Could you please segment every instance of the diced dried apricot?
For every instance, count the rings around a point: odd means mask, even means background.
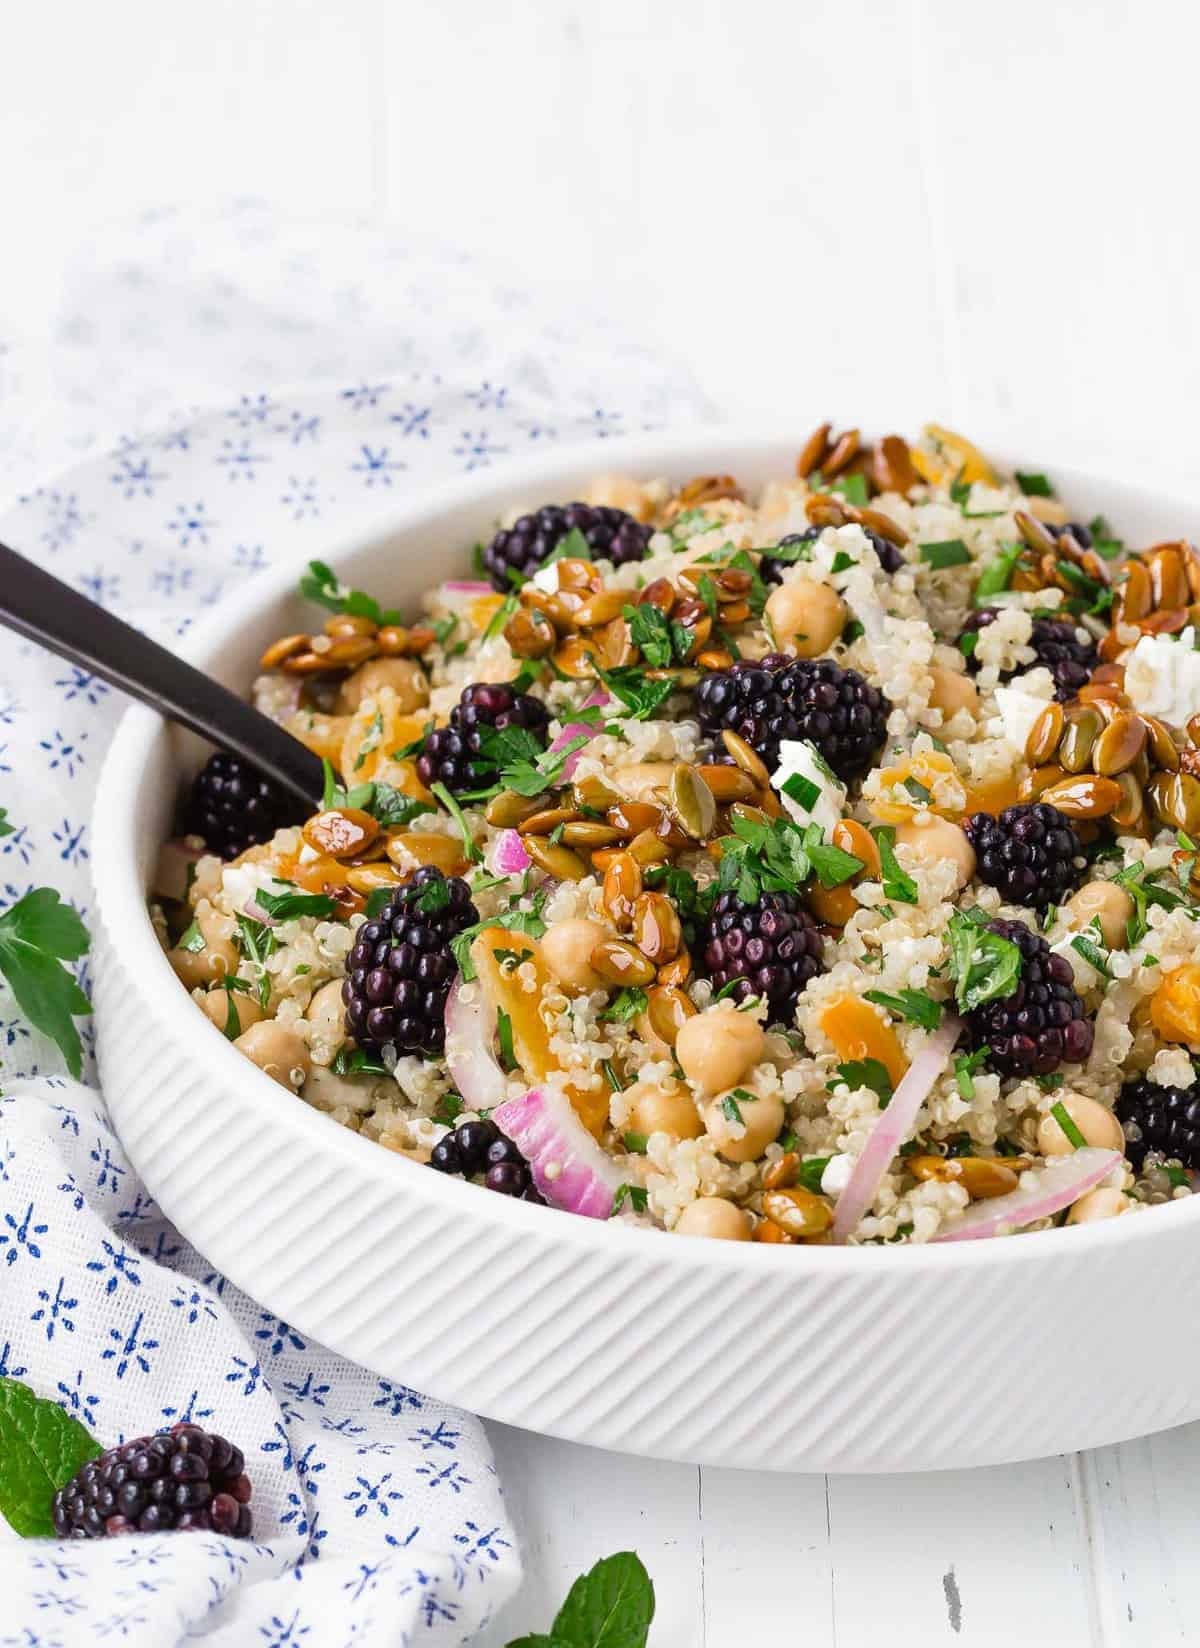
[[[898,1083],[909,1066],[893,1029],[879,1010],[860,998],[847,994],[832,996],[821,1013],[821,1028],[834,1044],[840,1059],[844,1062],[874,1059],[884,1066],[894,1087]]]
[[[1200,963],[1187,963],[1172,970],[1165,975],[1151,999],[1151,1023],[1164,1040],[1200,1045]]]

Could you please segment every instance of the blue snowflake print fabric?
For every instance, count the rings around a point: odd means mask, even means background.
[[[302,564],[425,484],[499,465],[553,443],[696,419],[708,411],[685,377],[577,312],[558,317],[536,295],[457,252],[415,247],[376,227],[286,222],[245,203],[202,220],[155,213],[117,240],[90,247],[67,277],[68,302],[51,353],[35,358],[9,337],[0,345],[0,539],[172,646],[183,641],[196,618],[274,563]],[[131,1169],[95,1084],[90,1032],[83,1022],[87,1085],[66,1081],[58,1052],[30,1029],[0,982],[0,1377],[19,1377],[75,1415],[104,1445],[190,1420],[225,1434],[244,1450],[254,1486],[254,1541],[188,1534],[67,1543],[17,1540],[0,1520],[0,1648],[63,1648],[123,1641],[163,1648],[197,1638],[237,1648],[375,1648],[470,1642],[520,1582],[517,1545],[479,1421],[345,1362],[234,1289],[183,1240]],[[91,795],[123,701],[102,682],[0,631],[0,800],[11,830],[0,838],[0,913],[36,885],[51,884],[88,919]]]

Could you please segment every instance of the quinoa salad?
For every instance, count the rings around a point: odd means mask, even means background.
[[[279,638],[264,654],[253,701],[325,761],[325,796],[307,820],[244,759],[214,754],[196,778],[157,871],[152,916],[171,965],[215,1030],[306,1104],[387,1149],[496,1194],[675,1234],[791,1245],[911,1243],[989,1237],[1126,1215],[1193,1193],[1200,1147],[1200,556],[1186,540],[1134,548],[1041,473],[1000,474],[968,440],[932,425],[915,442],[823,427],[802,446],[793,469],[751,497],[733,476],[597,479],[577,501],[530,501],[409,612],[388,611],[388,590],[356,591],[313,562],[300,582],[315,628]]]

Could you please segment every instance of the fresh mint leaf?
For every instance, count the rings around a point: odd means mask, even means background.
[[[1021,952],[1015,943],[983,926],[981,922],[962,912],[955,912],[950,919],[947,930],[950,943],[950,974],[955,982],[956,1001],[962,1011],[969,1011],[987,1002],[1009,996],[1016,990],[1020,978]]]
[[[78,1078],[82,1070],[82,1047],[73,1019],[91,1014],[91,1004],[62,962],[77,959],[87,951],[91,939],[75,909],[61,902],[57,890],[43,887],[32,890],[0,916],[0,973],[6,980],[24,1017],[59,1046],[71,1075]]]
[[[574,1583],[552,1626],[551,1640],[558,1648],[645,1648],[655,1609],[654,1587],[642,1562],[634,1552],[624,1551],[603,1559]]]
[[[304,916],[326,918],[336,913],[337,905],[333,898],[324,894],[312,894],[291,890],[276,895],[260,888],[256,891],[255,902],[272,920],[281,922]]]
[[[28,1386],[12,1376],[0,1378],[0,1513],[20,1537],[53,1537],[52,1498],[88,1460],[97,1457],[104,1450],[87,1429],[55,1402],[37,1397]]]

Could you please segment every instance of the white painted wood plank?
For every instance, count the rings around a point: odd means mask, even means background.
[[[497,1648],[525,1632],[547,1631],[572,1581],[600,1558],[621,1550],[636,1549],[654,1581],[657,1605],[652,1648],[699,1648],[703,1642],[701,1565],[699,1530],[699,1473],[694,1467],[651,1462],[554,1441],[501,1425],[487,1425],[506,1498],[523,1544],[526,1578],[520,1594],[481,1637],[479,1648]],[[709,1637],[712,1648],[720,1648],[720,1639]]]
[[[831,1477],[829,1483],[834,1612],[838,1644],[866,1644],[877,1635],[886,1609],[888,1641],[898,1648],[931,1648],[938,1643],[964,1648],[1010,1648],[1013,1641],[1081,1648],[1098,1641],[1092,1616],[1087,1532],[1077,1506],[1070,1460],[1056,1459],[970,1471],[884,1477]]]
[[[708,1468],[701,1472],[701,1533],[704,1577],[706,1644],[721,1648],[753,1637],[789,1648],[835,1648],[840,1641],[847,1648],[853,1639],[836,1634],[834,1610],[834,1550],[830,1535],[828,1485],[822,1475],[783,1475]]]
[[[1195,1424],[1083,1456],[1084,1481],[1096,1549],[1097,1579],[1111,1643],[1127,1648],[1195,1641],[1200,1628],[1200,1574],[1196,1561],[1196,1484],[1200,1474],[1200,1426]]]

